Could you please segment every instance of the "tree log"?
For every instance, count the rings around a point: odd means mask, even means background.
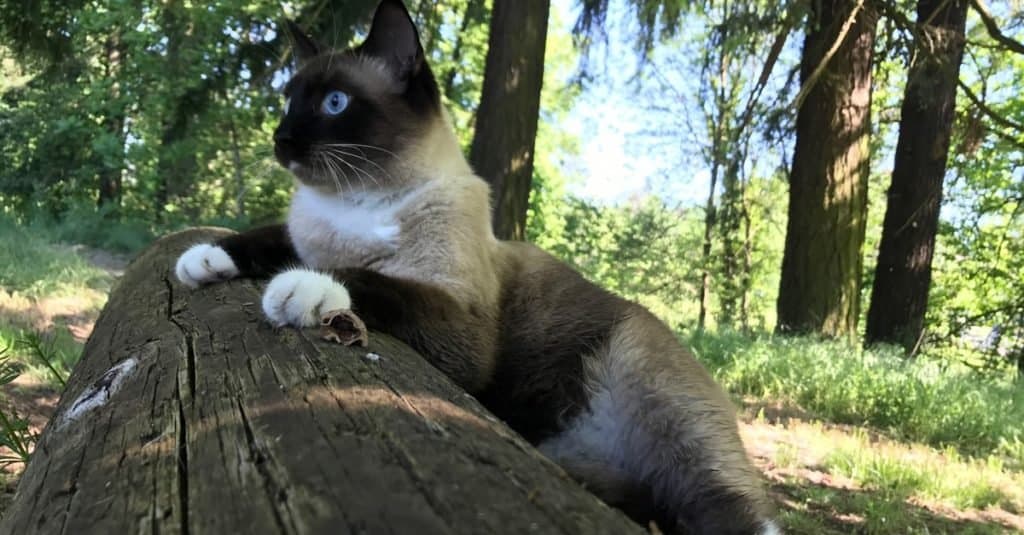
[[[175,258],[189,245],[221,236],[226,231],[207,229],[182,232],[162,239],[132,263],[107,304],[17,490],[14,502],[0,525],[0,533],[24,534],[141,533],[211,534],[316,533],[486,533],[642,534],[642,529],[586,491],[409,348],[384,335],[372,332],[368,348],[348,348],[322,340],[316,330],[274,329],[262,318],[259,282],[237,280],[192,291],[176,283],[170,270]]]

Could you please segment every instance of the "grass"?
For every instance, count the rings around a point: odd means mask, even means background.
[[[865,429],[790,416],[766,418],[763,411],[746,408],[741,433],[755,461],[765,473],[780,509],[780,519],[787,533],[800,534],[847,533],[1000,533],[1024,528],[1024,473],[1009,468],[997,457],[978,459],[965,458],[952,449],[941,450],[923,444],[902,442]]]
[[[797,406],[824,421],[873,427],[899,439],[924,443],[939,448],[954,448],[961,454],[981,457],[998,455],[1017,467],[1024,466],[1024,385],[1009,373],[998,377],[982,375],[966,367],[948,362],[921,358],[908,361],[891,350],[865,350],[845,343],[766,335],[751,337],[733,333],[704,333],[688,340],[697,355],[728,390],[739,395],[778,400]]]
[[[941,504],[958,509],[983,509],[996,505],[1012,512],[1024,512],[1024,477],[1007,469],[997,457],[982,459],[964,459],[953,450],[940,452],[921,447],[887,443],[871,443],[864,432],[853,433],[853,444],[844,445],[828,453],[823,464],[831,473],[849,478],[862,487],[870,489],[891,500],[913,499]]]
[[[45,382],[59,388],[80,356],[82,345],[65,327],[69,323],[86,321],[97,314],[105,301],[114,279],[108,273],[90,264],[70,247],[52,242],[53,237],[45,231],[25,228],[8,218],[0,216],[0,336],[0,347],[8,348],[7,356],[14,365],[18,365],[29,379]]]
[[[53,244],[46,231],[22,227],[9,218],[0,215],[0,288],[10,294],[20,294],[31,299],[78,294],[84,289],[107,293],[110,287],[110,277],[103,271],[94,267],[67,247]]]

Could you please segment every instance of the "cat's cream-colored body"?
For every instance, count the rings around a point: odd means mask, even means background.
[[[300,185],[289,215],[289,231],[305,264],[316,269],[367,267],[388,275],[442,287],[464,306],[496,311],[502,291],[527,291],[537,278],[565,272],[549,267],[560,262],[531,245],[498,241],[491,232],[489,186],[470,171],[454,138],[435,131],[433,139],[448,139],[448,143],[433,143],[430,151],[412,150],[398,156],[403,165],[391,168],[404,174],[401,187],[388,191],[365,190],[338,194],[322,193]],[[703,451],[700,460],[729,486],[753,497],[763,492],[737,437],[730,403],[703,368],[687,354],[664,324],[636,305],[626,305],[606,344],[592,349],[585,374],[591,405],[566,423],[564,431],[537,444],[539,449],[612,503],[622,499],[644,482],[656,486],[659,500],[683,502],[699,482],[668,469],[679,449],[698,447]],[[563,315],[588,314],[587,310],[563,311]],[[440,121],[435,128],[448,129],[447,121]],[[772,524],[766,523],[764,533],[771,533]]]
[[[366,42],[358,50],[341,53],[326,51],[302,35],[295,37],[306,58],[285,91],[291,105],[274,137],[277,158],[300,179],[285,227],[267,228],[191,249],[178,262],[179,279],[192,286],[235,276],[263,275],[290,262],[303,266],[274,276],[264,294],[263,309],[270,321],[279,325],[311,326],[325,309],[350,306],[372,327],[404,340],[595,493],[640,521],[656,520],[673,533],[777,533],[766,494],[742,447],[731,403],[702,366],[679,343],[674,333],[644,308],[594,286],[561,261],[529,244],[496,240],[491,229],[490,188],[468,166],[441,105],[437,85],[426,64],[411,20],[399,1],[384,0]],[[318,111],[318,99],[343,90],[351,108],[338,115]],[[261,256],[265,250],[280,257],[276,263]]]

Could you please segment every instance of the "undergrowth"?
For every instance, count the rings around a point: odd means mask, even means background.
[[[952,447],[964,454],[975,456],[1001,455],[1019,467],[1024,465],[1024,385],[1009,372],[1002,376],[984,375],[950,361],[922,358],[907,360],[893,350],[881,349],[866,350],[843,342],[766,335],[750,336],[726,332],[694,335],[687,340],[697,356],[727,389],[737,395],[746,395],[792,403],[826,421],[869,426],[886,432],[899,439],[921,442],[940,448]]]
[[[109,276],[101,270],[92,266],[66,246],[55,245],[47,231],[22,227],[10,218],[0,215],[0,288],[10,294],[17,293],[33,298],[75,293],[83,288],[109,291]]]

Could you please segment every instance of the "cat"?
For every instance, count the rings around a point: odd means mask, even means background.
[[[385,0],[378,6],[366,41],[354,49],[339,52],[320,45],[290,23],[297,70],[284,88],[285,113],[274,134],[275,156],[298,180],[286,224],[264,227],[192,247],[180,256],[174,269],[180,281],[191,287],[237,277],[271,278],[262,299],[263,312],[275,326],[311,327],[319,323],[322,312],[351,308],[370,328],[403,340],[594,493],[644,525],[654,520],[665,533],[779,533],[765,489],[741,446],[732,404],[703,367],[682,347],[671,330],[644,308],[595,286],[565,264],[531,244],[496,240],[491,229],[489,186],[473,172],[463,156],[411,18],[401,0]]]

